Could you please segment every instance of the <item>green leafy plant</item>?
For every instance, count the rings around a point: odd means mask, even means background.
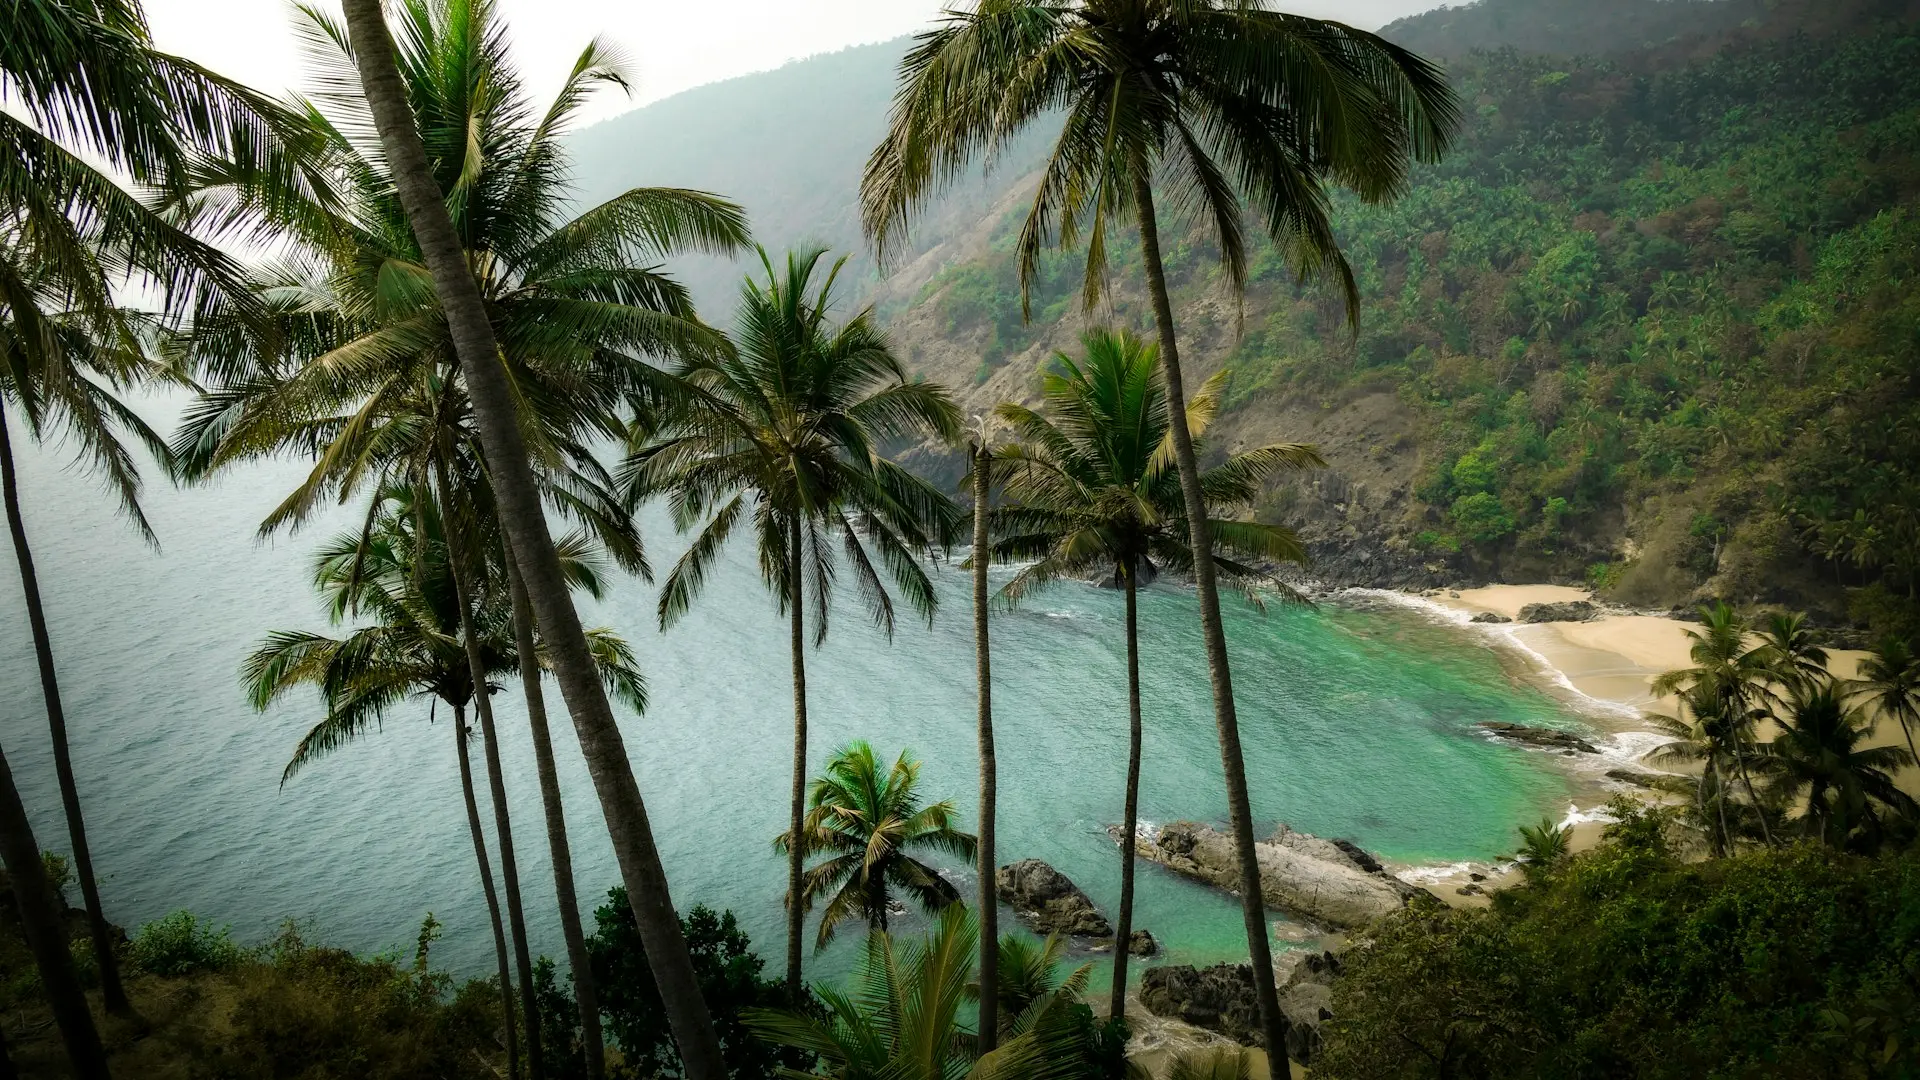
[[[232,941],[228,927],[213,928],[186,910],[180,910],[142,926],[131,941],[129,957],[136,966],[152,974],[167,977],[178,977],[201,971],[219,971],[231,969],[246,958],[247,952]]]

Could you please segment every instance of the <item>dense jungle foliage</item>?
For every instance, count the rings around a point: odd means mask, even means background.
[[[1910,286],[1920,262],[1920,81],[1920,34],[1911,23],[1863,15],[1845,29],[1812,37],[1784,29],[1830,21],[1804,5],[1778,5],[1767,22],[1707,45],[1575,60],[1504,49],[1474,53],[1451,63],[1471,112],[1458,149],[1391,206],[1369,207],[1342,195],[1335,216],[1364,298],[1355,335],[1325,287],[1297,285],[1270,247],[1254,249],[1244,331],[1224,361],[1234,372],[1228,408],[1264,410],[1290,400],[1331,401],[1364,389],[1391,388],[1420,416],[1423,470],[1405,540],[1440,559],[1461,551],[1483,570],[1514,554],[1548,560],[1637,602],[1678,599],[1697,586],[1731,599],[1810,603],[1834,616],[1848,594],[1856,620],[1913,632],[1920,483],[1914,368],[1920,363],[1920,303]],[[953,328],[991,324],[990,364],[1022,351],[1040,328],[1077,307],[1078,265],[1066,256],[1046,263],[1033,294],[1033,326],[1020,323],[1010,214],[988,259],[949,269],[926,290]],[[1189,242],[1169,252],[1192,336],[1203,336],[1220,275],[1213,250]],[[1138,260],[1121,244],[1112,256],[1120,318],[1145,319],[1128,301]]]
[[[1912,1076],[1920,1067],[1920,866],[1914,852],[1868,859],[1804,845],[1759,849],[1706,863],[1681,861],[1670,846],[1671,823],[1661,811],[1627,811],[1599,848],[1531,875],[1528,884],[1498,894],[1493,908],[1463,912],[1425,900],[1377,926],[1345,957],[1315,1077],[1557,1077]]]

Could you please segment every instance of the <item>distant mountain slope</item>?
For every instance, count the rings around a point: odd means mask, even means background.
[[[580,199],[592,204],[633,186],[664,185],[697,188],[731,197],[747,207],[757,240],[776,256],[802,242],[818,242],[852,258],[845,276],[855,295],[869,295],[877,280],[861,234],[857,195],[865,160],[884,132],[898,65],[911,39],[903,38],[879,44],[855,47],[690,90],[574,133],[570,143]],[[957,227],[973,223],[1031,161],[1031,152],[1011,154],[993,183],[964,183],[920,224],[915,235],[931,244]],[[731,311],[747,261],[693,259],[674,266],[711,319]]]
[[[1815,36],[1856,27],[1877,18],[1913,18],[1920,10],[1913,0],[1476,0],[1472,3],[1443,7],[1388,23],[1379,33],[1423,55],[1456,60],[1472,51],[1510,48],[1529,53],[1605,56],[1638,52],[1638,62],[1657,61],[1708,54],[1731,42],[1802,33]]]

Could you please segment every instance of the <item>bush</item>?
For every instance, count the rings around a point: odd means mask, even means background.
[[[230,969],[245,959],[246,953],[230,939],[227,926],[216,930],[198,921],[191,912],[180,910],[142,926],[132,941],[129,956],[136,966],[150,973],[165,977],[178,977],[198,971],[217,971]]]
[[[1667,813],[1634,811],[1599,849],[1566,861],[1551,878],[1500,893],[1491,909],[1460,912],[1426,900],[1374,926],[1367,941],[1347,954],[1314,1073],[1319,1080],[1443,1076],[1499,1078],[1845,1076],[1911,1077],[1920,1069],[1920,852],[1869,860],[1808,846],[1761,850],[1705,863],[1681,863],[1666,848]]]
[[[1459,498],[1452,506],[1452,517],[1461,534],[1471,541],[1482,544],[1493,543],[1512,533],[1516,527],[1515,520],[1495,495],[1484,491]]]

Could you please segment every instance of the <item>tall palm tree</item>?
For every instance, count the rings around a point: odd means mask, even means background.
[[[368,531],[338,536],[322,549],[316,561],[315,584],[327,598],[334,621],[363,616],[373,623],[338,639],[310,633],[278,632],[248,659],[243,671],[254,706],[263,710],[292,688],[309,683],[321,689],[327,716],[304,737],[283,773],[283,784],[307,764],[355,738],[406,697],[426,693],[452,710],[466,810],[493,930],[504,1004],[510,1075],[518,1072],[518,1042],[512,1021],[513,987],[508,968],[508,946],[472,783],[466,712],[497,690],[491,679],[520,667],[504,596],[468,597],[453,569],[454,555],[440,502],[426,489],[395,488],[382,493]],[[627,646],[607,630],[590,631],[600,668],[610,687],[640,708],[645,692]],[[603,582],[583,537],[569,536],[561,544],[569,579],[596,593]],[[461,612],[462,605],[477,599],[471,612]]]
[[[979,993],[972,981],[977,932],[973,914],[958,903],[944,909],[937,927],[926,938],[902,944],[883,932],[870,933],[853,992],[822,986],[814,990],[825,1007],[824,1017],[814,1010],[756,1010],[743,1015],[748,1027],[766,1040],[815,1053],[834,1080],[1007,1080],[1081,1074],[1064,1072],[1059,1066],[1081,1053],[1080,1028],[1065,1021],[1085,982],[1086,968],[1038,1000],[1020,1018],[1022,1023],[991,1052],[977,1053],[978,1040],[960,1026],[964,1005]]]
[[[1736,751],[1736,741],[1749,736],[1729,722],[1729,712],[1709,687],[1693,687],[1677,692],[1677,715],[1648,714],[1643,718],[1670,740],[1647,753],[1648,762],[1658,765],[1697,765],[1701,771],[1695,787],[1693,811],[1702,830],[1708,835],[1710,853],[1718,858],[1731,853],[1734,843],[1735,827],[1729,822],[1727,809],[1730,795],[1726,775]],[[1749,785],[1749,798],[1764,822],[1766,811]]]
[[[1775,612],[1767,615],[1757,628],[1761,651],[1757,657],[1767,665],[1773,678],[1786,688],[1799,687],[1828,678],[1829,654],[1823,645],[1820,633],[1809,625],[1804,614],[1792,612]]]
[[[1693,711],[1718,750],[1707,762],[1715,770],[1732,765],[1756,810],[1762,805],[1752,783],[1750,765],[1754,744],[1754,725],[1773,697],[1769,682],[1778,679],[1790,687],[1803,684],[1811,672],[1824,673],[1825,653],[1808,637],[1806,627],[1789,617],[1770,621],[1759,644],[1749,644],[1750,625],[1729,605],[1722,602],[1700,607],[1702,630],[1686,630],[1693,666],[1666,672],[1651,684],[1656,695],[1683,694],[1683,704]],[[1774,842],[1764,812],[1758,817],[1765,843]],[[1731,837],[1722,828],[1722,839],[1730,851]]]
[[[1780,734],[1768,745],[1769,764],[1782,794],[1806,797],[1802,831],[1827,845],[1840,846],[1872,841],[1878,821],[1873,809],[1876,804],[1911,820],[1920,812],[1914,800],[1899,789],[1893,778],[1898,769],[1913,762],[1912,754],[1898,747],[1863,747],[1875,725],[1862,708],[1847,705],[1842,689],[1829,680],[1792,689],[1779,718]]]
[[[119,975],[114,935],[104,913],[70,749],[67,721],[40,582],[21,501],[9,413],[17,409],[27,435],[37,441],[61,433],[73,439],[89,469],[105,477],[134,526],[151,544],[156,539],[139,506],[141,479],[127,441],[143,443],[163,465],[169,460],[164,441],[117,396],[125,388],[168,380],[172,373],[154,356],[154,334],[159,328],[152,317],[86,297],[88,286],[107,292],[110,269],[120,263],[96,245],[82,246],[92,277],[78,282],[62,273],[32,225],[0,221],[0,472],[8,528],[22,587],[75,871],[82,893],[108,1011],[121,1016],[132,1012]]]
[[[1084,360],[1056,355],[1056,371],[1043,379],[1044,413],[1007,403],[997,411],[1019,440],[997,452],[1012,504],[1000,512],[1000,533],[993,555],[1003,560],[1032,560],[1000,592],[1011,603],[1048,582],[1096,574],[1125,593],[1129,742],[1111,1015],[1124,1016],[1128,941],[1131,934],[1142,734],[1137,607],[1138,588],[1155,580],[1162,566],[1190,573],[1194,564],[1184,502],[1174,470],[1168,405],[1159,371],[1158,350],[1127,331],[1093,330],[1083,336]],[[1267,480],[1279,470],[1324,465],[1316,450],[1299,444],[1275,444],[1236,454],[1203,474],[1216,565],[1222,577],[1249,590],[1266,575],[1262,561],[1302,562],[1305,552],[1289,529],[1227,518],[1227,514],[1250,503]],[[1197,440],[1203,436],[1218,406],[1225,372],[1204,384],[1187,405],[1187,426]]]
[[[837,562],[845,561],[876,624],[893,632],[894,602],[866,547],[871,544],[893,584],[929,621],[937,604],[931,581],[916,558],[949,537],[955,512],[945,496],[880,455],[891,439],[957,436],[958,415],[945,389],[908,377],[867,309],[836,325],[829,321],[841,259],[814,285],[825,251],[817,248],[789,254],[781,273],[761,250],[765,281],[744,287],[734,351],[687,360],[677,372],[687,387],[657,428],[637,427],[624,473],[634,500],[663,492],[680,530],[705,522],[662,586],[657,609],[663,630],[688,610],[734,528],[751,512],[762,577],[789,623],[794,712],[789,832],[801,833],[805,811],[807,712],[805,661],[807,586],[811,581],[814,642],[824,641]],[[802,992],[802,855],[796,848],[789,856],[787,982],[796,1002]]]
[[[1358,293],[1329,221],[1328,185],[1346,186],[1370,201],[1385,200],[1405,188],[1411,162],[1437,160],[1450,141],[1460,108],[1440,69],[1384,39],[1335,23],[1274,12],[1257,0],[979,0],[925,33],[903,61],[889,132],[871,156],[861,186],[866,231],[883,254],[899,237],[915,207],[1042,116],[1065,116],[1018,241],[1023,284],[1031,279],[1044,246],[1087,240],[1086,296],[1090,304],[1104,286],[1108,226],[1131,214],[1138,230],[1167,386],[1175,464],[1183,492],[1233,831],[1240,862],[1243,912],[1266,1042],[1277,1048],[1286,1028],[1274,990],[1264,909],[1201,473],[1186,420],[1187,398],[1162,258],[1153,180],[1173,185],[1177,203],[1194,208],[1236,287],[1244,283],[1246,262],[1242,199],[1250,200],[1274,242],[1301,275],[1335,277],[1355,317]]]
[[[974,441],[969,446],[969,478],[972,489],[972,561],[971,576],[976,662],[977,732],[980,784],[980,818],[976,862],[978,877],[978,907],[981,930],[980,979],[983,986],[993,987],[999,985],[998,908],[995,833],[997,809],[997,762],[992,717],[989,593],[988,577],[991,497],[994,470],[987,423],[981,417]],[[980,998],[979,1021],[981,1052],[991,1052],[997,1044],[999,1029],[998,996],[986,993]]]
[[[567,221],[563,136],[582,101],[597,85],[626,85],[617,57],[598,41],[586,47],[545,113],[532,111],[508,62],[506,35],[487,4],[416,4],[407,8],[404,89],[436,155],[447,204],[528,421],[517,434],[533,453],[543,494],[557,512],[589,524],[624,566],[645,571],[636,533],[585,442],[618,433],[636,401],[658,393],[659,375],[641,357],[718,344],[718,336],[697,321],[682,286],[658,271],[657,261],[682,250],[728,252],[747,239],[738,207],[702,193],[653,187],[631,190]],[[296,243],[295,254],[270,268],[265,296],[290,342],[284,355],[229,358],[226,378],[197,407],[176,443],[194,476],[251,456],[310,447],[317,462],[309,477],[268,519],[268,527],[300,523],[322,499],[398,477],[456,495],[437,475],[451,456],[484,462],[483,409],[467,395],[454,331],[401,205],[366,102],[356,95],[350,32],[311,8],[299,24],[321,75],[321,93],[308,111],[341,192],[337,207],[235,184],[205,192],[281,227]],[[565,857],[554,858],[555,884],[570,959],[578,970],[585,943]],[[506,806],[495,800],[516,956],[527,954]],[[566,844],[556,769],[540,769],[550,850]],[[531,715],[537,756],[551,760],[543,702]],[[575,990],[593,1027],[591,972],[576,971]],[[630,767],[601,754],[616,789]],[[589,1030],[588,1065],[595,1077],[604,1068]],[[481,729],[493,749],[491,709],[480,703]],[[496,750],[487,754],[491,785],[501,788]],[[523,1007],[532,1016],[530,980],[523,969]],[[472,497],[494,506],[493,492],[476,491]],[[606,738],[582,744],[602,753]],[[529,588],[529,620],[538,603]],[[500,469],[480,470],[495,483]]]
[[[1920,751],[1915,748],[1913,729],[1920,724],[1920,662],[1909,643],[1897,637],[1889,636],[1882,639],[1860,663],[1858,677],[1849,684],[1848,690],[1878,709],[1882,716],[1891,717],[1899,723],[1907,742],[1910,757],[1920,760]]]
[[[108,1061],[76,970],[59,906],[44,871],[41,853],[4,753],[0,749],[0,861],[6,871],[23,937],[34,959],[41,986],[62,1037],[72,1069],[78,1080],[110,1080]]]
[[[817,900],[830,896],[822,914],[815,947],[825,947],[842,921],[863,917],[874,932],[887,930],[891,888],[903,890],[929,912],[960,903],[959,894],[937,871],[914,857],[913,852],[937,851],[968,859],[976,854],[977,838],[952,828],[955,809],[949,800],[922,806],[917,788],[920,764],[906,751],[884,771],[870,744],[858,740],[837,753],[810,787],[808,812],[799,831],[782,834],[775,843],[782,852],[798,852],[802,858],[828,853],[834,856],[807,872],[799,894],[801,910],[810,910]]]

